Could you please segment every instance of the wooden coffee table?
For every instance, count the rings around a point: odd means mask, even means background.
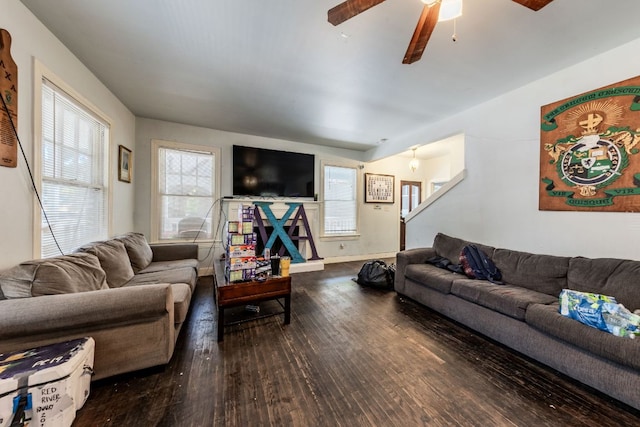
[[[291,286],[291,277],[274,277],[261,281],[254,281],[230,283],[225,281],[224,274],[224,265],[221,269],[216,268],[215,279],[215,291],[216,303],[218,312],[217,337],[218,342],[223,341],[223,337],[224,327],[230,325],[277,315],[284,314],[284,324],[290,324]],[[283,308],[282,312],[273,313],[231,323],[225,325],[224,320],[224,312],[226,308],[259,303],[259,302],[269,300],[277,300]],[[284,305],[278,300],[284,299]]]

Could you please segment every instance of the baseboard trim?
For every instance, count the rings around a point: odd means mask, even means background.
[[[384,259],[391,258],[395,259],[397,252],[387,252],[389,253],[366,254],[355,255],[335,257],[325,258],[323,263],[327,264],[344,262],[357,261],[367,260]]]

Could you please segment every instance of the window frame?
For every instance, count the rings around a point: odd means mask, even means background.
[[[151,193],[150,226],[150,241],[153,243],[191,243],[194,239],[190,238],[176,239],[162,239],[159,230],[161,220],[160,216],[162,211],[160,204],[159,181],[159,150],[163,148],[177,150],[211,153],[214,157],[214,170],[212,174],[213,186],[211,220],[211,238],[197,238],[196,243],[214,243],[219,236],[217,236],[217,225],[220,221],[220,209],[215,207],[215,203],[220,203],[221,152],[220,148],[216,147],[184,143],[180,142],[157,139],[152,139],[151,144]]]
[[[356,164],[343,163],[327,161],[321,161],[321,191],[322,197],[319,234],[322,239],[340,239],[358,237],[360,236],[360,203],[359,201],[362,194],[362,177],[361,168]],[[326,205],[325,182],[325,172],[327,167],[335,167],[351,169],[355,170],[355,194],[354,198],[355,204],[355,218],[356,224],[354,232],[344,233],[335,233],[327,234],[325,231]]]
[[[429,196],[433,195],[433,194],[448,182],[449,182],[449,179],[439,178],[441,179],[434,179],[429,182]]]
[[[113,129],[113,122],[109,116],[104,113],[100,109],[45,66],[35,58],[34,63],[33,106],[34,110],[33,115],[33,177],[38,195],[42,195],[43,181],[42,169],[43,165],[43,128],[42,124],[43,116],[42,112],[43,102],[43,79],[47,80],[58,88],[79,105],[97,119],[105,124],[108,129],[108,135],[104,142],[104,185],[106,209],[106,235],[102,236],[106,238],[112,234],[113,212],[113,175],[112,171],[113,159],[112,147]],[[42,258],[42,228],[43,214],[36,194],[33,194],[33,243],[32,252],[34,258]],[[89,242],[78,242],[82,245]]]
[[[417,181],[401,180],[400,185],[400,211],[402,219],[407,216],[402,214],[404,206],[404,196],[403,191],[405,186],[408,186],[410,188],[409,195],[409,205],[407,215],[414,209],[417,208],[422,201],[422,181]],[[414,187],[418,187],[418,196],[417,205],[413,209],[412,207],[414,199],[411,191]]]

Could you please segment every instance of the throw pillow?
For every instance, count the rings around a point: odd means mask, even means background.
[[[94,255],[98,258],[100,265],[106,274],[106,280],[109,287],[112,288],[120,287],[129,281],[134,275],[134,273],[124,244],[117,240],[113,239],[108,241],[95,242],[84,246],[78,249],[79,252],[85,252]]]
[[[124,244],[130,260],[133,269],[136,274],[147,267],[152,261],[153,257],[153,253],[151,248],[146,240],[145,236],[141,233],[131,232],[115,238]]]
[[[105,280],[105,273],[101,267],[98,259],[93,255],[86,253],[76,253],[68,255],[45,259],[28,261],[20,265],[22,266],[35,268],[31,291],[32,296],[73,293],[105,289],[109,289]]]
[[[25,266],[19,265],[6,270],[5,270],[0,273],[0,299],[7,299],[31,297],[31,288],[35,270],[35,266]]]

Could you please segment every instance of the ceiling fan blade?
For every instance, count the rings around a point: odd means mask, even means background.
[[[535,11],[539,10],[553,1],[554,0],[512,0],[515,2],[522,5]]]
[[[328,12],[328,21],[335,26],[363,12],[376,5],[381,3],[386,0],[348,0],[332,8]]]
[[[410,64],[419,60],[420,60],[432,33],[438,21],[440,6],[440,1],[432,6],[425,6],[423,10],[403,60],[403,64]]]

